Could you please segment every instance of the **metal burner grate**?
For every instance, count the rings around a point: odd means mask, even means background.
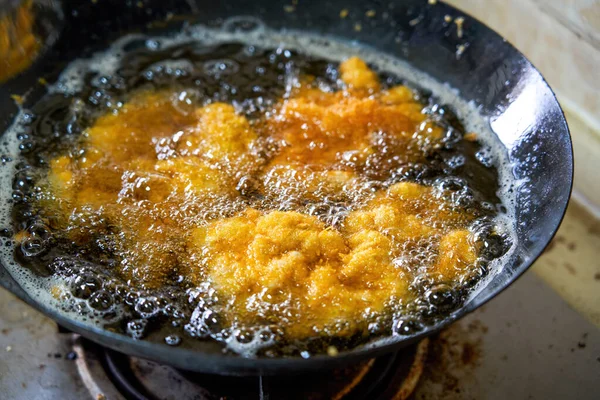
[[[88,387],[96,399],[106,385],[112,385],[108,392],[117,392],[127,400],[153,400],[169,398],[176,398],[180,400],[209,400],[225,398],[229,400],[274,400],[278,399],[345,400],[371,399],[378,400],[400,400],[408,398],[415,388],[422,372],[429,344],[427,339],[404,351],[340,369],[295,375],[251,377],[235,377],[196,373],[177,369],[112,351],[78,338],[75,343],[75,349],[78,354],[79,369],[83,379],[92,383]]]

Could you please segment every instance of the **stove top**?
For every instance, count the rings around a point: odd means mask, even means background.
[[[428,338],[415,346],[404,351],[340,369],[300,375],[269,377],[243,377],[221,376],[188,372],[134,357],[130,357],[100,347],[76,335],[72,335],[72,339],[76,368],[92,398],[123,397],[136,400],[155,399],[201,400],[216,399],[308,399],[317,400],[340,399],[348,400],[357,399],[407,399],[414,391],[422,374],[429,344]]]
[[[5,291],[0,291],[0,397],[10,399],[118,399],[175,399],[179,400],[230,399],[345,399],[503,399],[507,398],[532,399],[594,398],[600,386],[600,331],[568,306],[560,297],[534,274],[528,273],[497,298],[436,336],[404,351],[343,369],[298,376],[250,378],[224,377],[186,372],[137,358],[129,357],[102,348],[72,333],[59,331],[53,322],[30,308]]]

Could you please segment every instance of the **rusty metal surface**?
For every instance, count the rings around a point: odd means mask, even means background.
[[[479,399],[532,398],[537,399],[594,398],[600,388],[600,331],[573,310],[534,274],[528,274],[490,303],[433,339],[421,379],[416,389],[415,399]],[[83,370],[80,358],[72,356],[74,351],[84,351],[73,342],[71,334],[59,333],[54,323],[2,290],[0,294],[0,399],[98,399],[101,393],[108,399],[121,400],[102,371],[98,360],[89,362]],[[160,385],[160,377],[154,383]]]

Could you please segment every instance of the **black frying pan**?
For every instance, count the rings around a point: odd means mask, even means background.
[[[494,121],[492,125],[514,164],[514,175],[525,182],[517,194],[517,249],[502,271],[485,288],[453,316],[412,336],[400,337],[384,345],[368,348],[356,348],[333,357],[317,356],[306,360],[299,358],[271,359],[247,359],[232,355],[225,355],[216,347],[208,344],[194,351],[145,341],[139,341],[72,320],[30,297],[1,265],[0,284],[65,327],[103,345],[124,353],[142,357],[189,370],[225,374],[274,374],[337,366],[397,350],[429,335],[479,307],[507,287],[534,262],[551,240],[563,217],[570,195],[573,173],[573,154],[567,123],[553,92],[537,70],[513,47],[501,37],[473,18],[467,17],[464,24],[462,38],[458,38],[455,24],[444,24],[444,16],[457,17],[465,14],[442,3],[432,5],[426,0],[367,1],[347,0],[300,1],[293,12],[289,12],[292,1],[242,0],[210,1],[195,0],[181,1],[144,1],[141,9],[136,1],[104,0],[94,4],[89,1],[63,1],[64,20],[59,38],[26,72],[0,86],[0,133],[9,127],[17,110],[9,94],[26,92],[35,85],[40,75],[52,81],[69,61],[92,53],[105,47],[111,41],[126,33],[147,31],[151,21],[164,19],[167,13],[186,15],[196,23],[208,24],[235,15],[256,17],[273,29],[292,29],[336,37],[341,40],[355,41],[405,60],[417,68],[459,90],[463,97],[480,105],[482,112]],[[39,85],[29,93],[26,104],[43,96],[43,88]],[[456,57],[457,46],[468,43],[461,57]],[[339,18],[342,8],[350,11],[347,18]],[[537,158],[536,163],[525,160],[533,152]],[[376,12],[374,18],[364,15],[369,9]],[[357,22],[361,22],[362,30],[354,29]]]

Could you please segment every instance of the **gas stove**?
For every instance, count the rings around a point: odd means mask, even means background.
[[[133,399],[244,399],[366,399],[407,398],[414,390],[422,374],[429,344],[429,339],[405,351],[375,359],[341,369],[301,375],[269,377],[249,377],[219,376],[181,371],[134,357],[129,357],[97,346],[74,335],[72,339],[76,367],[84,382],[91,382],[86,385],[92,396]]]
[[[600,376],[600,331],[567,305],[561,297],[533,273],[529,272],[494,300],[439,334],[401,352],[337,370],[302,375],[273,377],[228,377],[192,373],[117,353],[100,347],[72,333],[60,330],[55,323],[27,306],[6,291],[0,291],[0,396],[7,399],[175,399],[179,400],[230,399],[431,399],[528,399],[596,398]]]

